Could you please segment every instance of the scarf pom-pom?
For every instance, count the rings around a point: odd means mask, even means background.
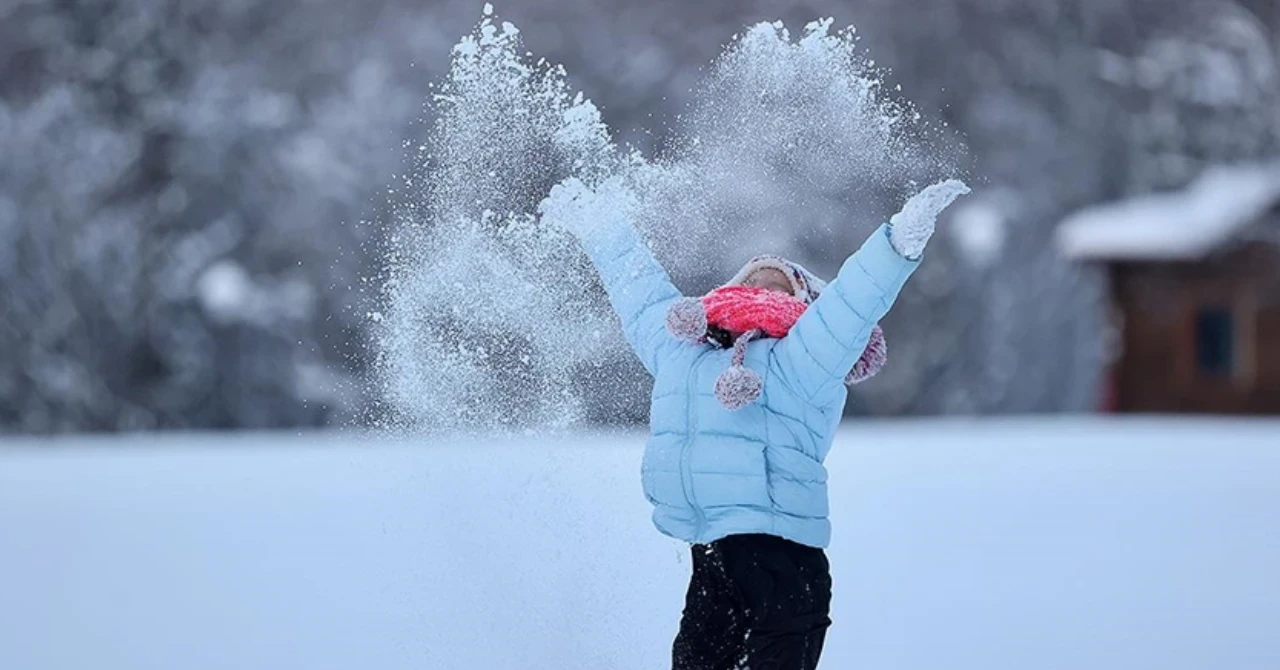
[[[763,381],[760,375],[754,371],[739,365],[734,365],[727,369],[718,376],[715,386],[715,395],[722,406],[727,410],[734,411],[741,409],[754,402],[761,396]]]
[[[701,300],[697,298],[681,298],[672,304],[666,315],[666,325],[669,332],[678,339],[693,342],[699,341],[705,337],[708,325],[706,312]]]
[[[845,385],[853,385],[865,381],[876,375],[885,364],[887,360],[887,346],[883,331],[877,324],[872,330],[866,347],[851,371],[845,376]]]

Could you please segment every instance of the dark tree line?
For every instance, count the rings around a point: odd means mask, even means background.
[[[360,379],[369,364],[370,300],[380,270],[372,242],[385,232],[387,189],[424,133],[420,106],[448,64],[448,49],[479,17],[479,3],[452,3],[203,0],[49,1],[0,5],[0,428],[29,432],[318,425],[353,417],[370,401]],[[888,413],[1061,411],[1093,407],[1101,365],[1100,279],[1059,259],[1050,231],[1064,215],[1085,205],[1185,184],[1208,165],[1275,156],[1280,135],[1280,9],[1271,1],[910,0],[596,3],[540,0],[497,9],[520,27],[530,50],[566,65],[571,81],[597,102],[622,139],[650,151],[659,146],[705,65],[744,24],[781,17],[794,27],[823,14],[858,25],[864,44],[925,114],[942,118],[966,145],[977,193],[946,222],[933,256],[888,323],[895,364],[857,399],[856,411]],[[833,269],[836,251],[814,247],[810,264]]]

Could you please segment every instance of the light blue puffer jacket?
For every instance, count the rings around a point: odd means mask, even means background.
[[[642,479],[645,495],[654,506],[653,521],[662,533],[692,543],[707,543],[732,534],[766,533],[818,548],[829,544],[827,474],[824,464],[848,394],[842,380],[865,348],[871,329],[886,314],[919,262],[905,259],[890,246],[887,225],[880,228],[843,265],[838,274],[784,338],[752,341],[747,348],[746,366],[764,377],[761,399],[736,412],[723,409],[713,392],[716,378],[730,366],[731,350],[679,341],[666,330],[664,315],[680,294],[629,222],[615,218],[579,237],[599,273],[628,342],[655,380],[650,411],[651,434],[642,461]]]

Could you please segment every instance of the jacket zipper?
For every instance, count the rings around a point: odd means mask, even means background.
[[[691,368],[687,379],[686,402],[687,433],[682,447],[681,460],[681,475],[686,501],[694,511],[696,522],[694,542],[697,542],[704,534],[706,523],[705,516],[697,501],[694,493],[693,478],[690,463],[692,444],[697,432],[697,416],[694,410],[694,403],[697,395],[695,385],[698,369],[702,358],[700,355]]]

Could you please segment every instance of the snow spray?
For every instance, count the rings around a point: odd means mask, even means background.
[[[537,220],[537,205],[556,182],[574,175],[590,184],[621,175],[636,196],[622,203],[675,279],[726,277],[748,256],[765,251],[803,256],[804,245],[836,243],[852,251],[857,240],[846,202],[889,188],[900,189],[927,173],[947,171],[927,149],[934,134],[909,104],[886,93],[881,72],[860,54],[853,28],[833,32],[831,19],[810,23],[796,41],[779,22],[756,25],[734,39],[710,67],[666,150],[651,159],[616,144],[595,105],[567,85],[564,68],[524,55],[517,27],[495,22],[487,5],[483,21],[453,48],[451,70],[429,103],[435,121],[398,193],[396,228],[387,251],[383,309],[378,315],[376,382],[389,426],[415,430],[530,431],[560,428],[641,404],[649,382],[628,351],[593,270],[572,236]]]

